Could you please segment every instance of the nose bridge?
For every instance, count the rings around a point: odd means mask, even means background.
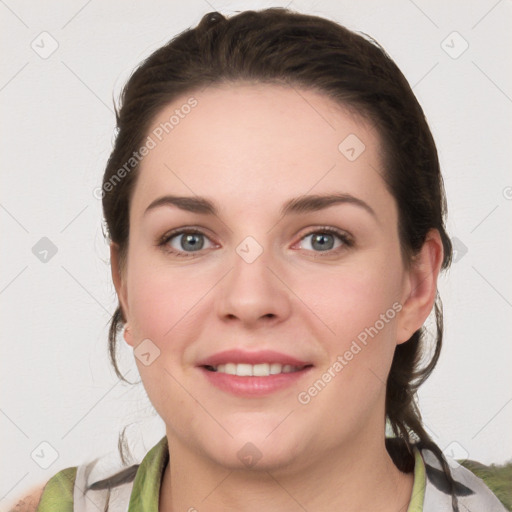
[[[275,275],[275,262],[271,250],[258,241],[252,236],[247,236],[236,246],[232,261],[232,268],[223,284],[221,295],[218,301],[218,314],[224,317],[235,317],[246,323],[251,323],[270,316],[274,318],[284,318],[289,314],[290,304],[286,288]]]

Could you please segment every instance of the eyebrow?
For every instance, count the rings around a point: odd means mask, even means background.
[[[291,199],[285,203],[281,209],[281,216],[319,211],[337,204],[352,204],[362,208],[377,219],[375,211],[364,201],[356,197],[346,193],[335,193],[326,195],[306,195]],[[162,206],[176,206],[182,210],[198,214],[218,216],[218,210],[214,203],[204,197],[194,196],[179,196],[167,195],[156,199],[145,209],[144,216],[149,211]]]

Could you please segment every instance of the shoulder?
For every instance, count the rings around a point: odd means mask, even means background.
[[[57,472],[46,484],[42,490],[38,501],[37,512],[71,512],[73,509],[73,496],[75,479],[76,475],[77,467],[69,467]]]
[[[22,497],[7,504],[8,512],[70,512],[76,510],[97,512],[104,509],[104,505],[112,499],[124,503],[129,501],[132,488],[140,464],[134,464],[128,467],[115,450],[80,465],[66,468],[53,475],[46,483],[36,486]],[[146,473],[156,455],[158,460],[165,458],[167,444],[165,435],[145,456],[140,458],[146,459],[144,478]]]
[[[465,509],[477,512],[508,512],[504,506],[482,479],[450,457],[446,457],[451,475],[455,482],[455,492],[460,503]],[[427,449],[422,449],[421,453],[425,466],[427,480],[425,491],[424,512],[444,510],[444,506],[451,504],[451,496],[449,483],[435,454]]]
[[[39,503],[42,494],[46,484],[43,484],[31,489],[27,495],[17,501],[13,507],[9,508],[9,512],[35,512]]]
[[[73,506],[73,488],[77,467],[71,467],[61,470],[49,479],[47,483],[36,486],[26,495],[18,501],[9,512],[44,512],[51,510],[57,512],[71,511]]]

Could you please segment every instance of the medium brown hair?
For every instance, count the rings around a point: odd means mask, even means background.
[[[378,130],[383,150],[384,180],[397,205],[399,237],[404,263],[407,267],[423,245],[430,229],[438,229],[443,247],[442,270],[451,264],[452,245],[444,226],[446,202],[436,147],[423,111],[402,72],[379,44],[369,36],[351,31],[339,24],[321,17],[297,13],[284,8],[271,8],[259,11],[245,11],[228,18],[217,12],[206,13],[196,28],[185,30],[145,59],[132,74],[121,93],[120,108],[116,108],[117,136],[103,178],[103,211],[110,241],[119,245],[121,269],[125,264],[129,238],[129,206],[138,175],[136,162],[115,186],[107,187],[138,148],[142,146],[154,119],[162,109],[177,98],[212,84],[246,82],[277,84],[316,90],[368,120]],[[455,485],[443,453],[426,432],[416,401],[416,391],[432,372],[439,358],[443,336],[443,319],[441,298],[436,293],[435,312],[435,348],[427,364],[420,366],[425,349],[426,327],[420,328],[405,342],[396,347],[386,386],[386,417],[395,437],[386,439],[386,448],[399,469],[410,473],[414,465],[412,445],[432,450],[439,459],[451,491],[453,510],[458,511]],[[109,357],[119,378],[125,380],[116,363],[116,339],[126,320],[119,304],[109,324]]]

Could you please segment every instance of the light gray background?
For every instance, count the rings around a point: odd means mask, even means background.
[[[355,30],[366,32],[379,41],[402,69],[422,105],[438,145],[449,205],[448,229],[459,250],[456,262],[438,284],[445,308],[445,344],[439,364],[418,395],[425,424],[440,447],[453,457],[474,459],[486,463],[502,463],[512,457],[511,315],[512,189],[512,98],[512,5],[510,0],[454,1],[305,1],[281,2],[245,1],[141,2],[113,1],[33,2],[17,0],[0,0],[2,59],[0,97],[2,111],[0,220],[2,231],[0,290],[2,342],[0,423],[2,431],[1,507],[30,487],[46,480],[63,468],[79,464],[116,449],[119,430],[129,424],[134,453],[141,457],[164,433],[163,421],[154,413],[141,384],[132,387],[119,383],[107,361],[107,323],[116,303],[101,226],[101,203],[92,194],[100,183],[113,138],[114,120],[112,101],[137,63],[180,31],[197,24],[205,13],[216,10],[228,15],[240,10],[289,5],[293,10],[329,17]],[[42,237],[49,237],[58,252],[44,264],[31,250]],[[123,343],[124,369],[130,368],[130,380],[139,380],[131,352]],[[59,45],[53,54],[46,56],[53,38]],[[51,463],[54,449],[59,457],[45,469],[39,466]]]

